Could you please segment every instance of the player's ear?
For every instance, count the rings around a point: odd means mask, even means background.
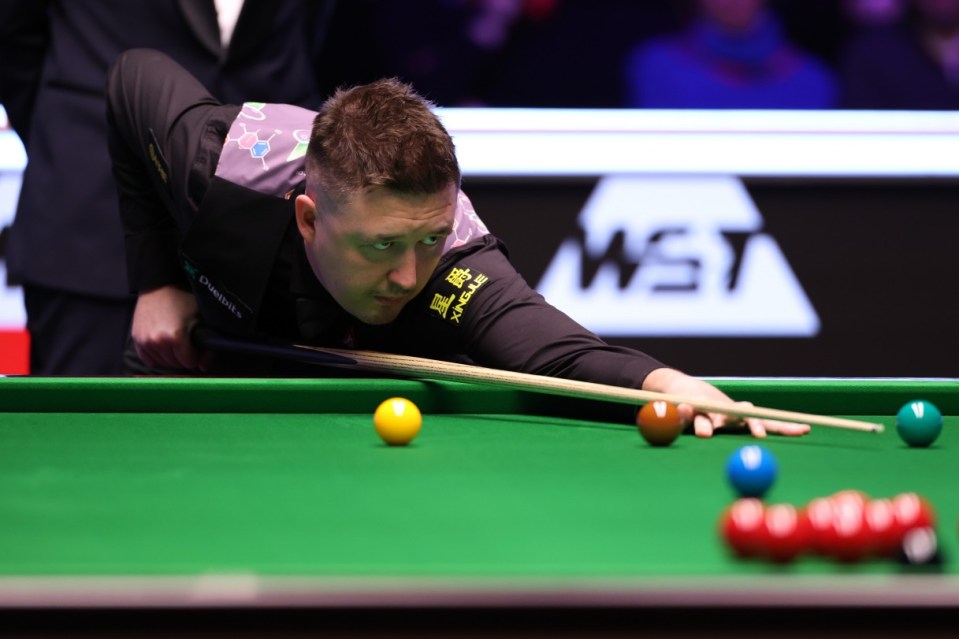
[[[315,224],[317,212],[316,205],[312,198],[305,194],[301,194],[296,197],[295,202],[295,213],[298,230],[305,241],[311,242],[315,235]]]

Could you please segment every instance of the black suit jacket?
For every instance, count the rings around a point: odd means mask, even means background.
[[[246,101],[285,102],[316,109],[320,102],[320,53],[333,0],[245,0],[228,49],[221,47],[214,0],[1,0],[0,5],[0,100],[27,148],[28,162],[7,253],[8,269],[14,278],[28,284],[114,299],[128,295],[122,232],[106,142],[104,90],[107,70],[119,53],[130,48],[151,47],[165,52],[190,71],[221,101],[235,103]]]

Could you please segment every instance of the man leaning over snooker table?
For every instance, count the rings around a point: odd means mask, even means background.
[[[460,187],[461,176],[451,138],[425,100],[400,81],[384,80],[336,92],[317,113],[284,104],[220,105],[190,74],[159,52],[140,48],[120,55],[107,80],[110,149],[125,233],[129,280],[138,297],[131,332],[136,360],[149,369],[197,370],[223,375],[288,375],[282,364],[196,352],[188,328],[197,320],[227,334],[244,338],[375,350],[442,359],[464,357],[481,366],[636,388],[713,401],[733,401],[712,385],[675,370],[638,351],[609,345],[549,304],[526,284],[509,262],[504,245],[488,232]],[[699,437],[710,437],[717,428],[746,425],[757,438],[769,432],[798,436],[809,431],[808,425],[747,418],[744,425],[723,415],[699,413],[685,404],[680,413]]]

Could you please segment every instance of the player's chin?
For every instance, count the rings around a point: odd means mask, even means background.
[[[377,305],[373,307],[364,309],[360,312],[353,314],[362,322],[369,325],[384,325],[393,322],[399,315],[402,310],[403,306],[389,306]]]

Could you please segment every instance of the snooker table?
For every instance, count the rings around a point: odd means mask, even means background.
[[[767,407],[861,418],[886,424],[882,434],[818,427],[801,439],[771,436],[764,442],[779,462],[779,476],[766,501],[800,504],[842,489],[857,489],[879,498],[913,490],[934,504],[945,562],[937,571],[877,560],[844,565],[806,556],[787,566],[734,559],[716,534],[717,518],[734,497],[723,473],[730,452],[753,439],[742,433],[722,433],[707,441],[686,434],[666,449],[647,446],[632,425],[596,402],[460,383],[381,378],[283,379],[137,378],[84,379],[0,377],[0,628],[21,627],[22,634],[75,631],[182,633],[272,636],[322,630],[356,636],[454,634],[617,634],[643,629],[663,635],[766,636],[772,627],[785,636],[902,636],[903,628],[929,628],[959,613],[959,381],[875,379],[711,379],[731,395]],[[388,447],[375,436],[371,417],[376,404],[389,396],[405,396],[424,411],[424,429],[409,447]],[[946,415],[943,433],[929,449],[909,449],[896,435],[893,416],[902,404],[917,397],[931,400]]]

